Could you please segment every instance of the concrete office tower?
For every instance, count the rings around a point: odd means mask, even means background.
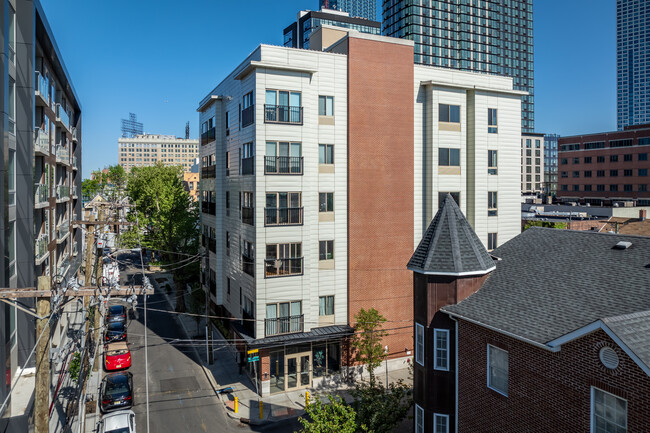
[[[650,69],[648,65],[650,61],[650,40],[648,30],[650,26],[650,2],[641,0],[617,0],[616,5],[617,39],[617,124],[618,130],[622,130],[627,126],[637,125],[650,123]]]
[[[350,31],[323,51],[261,45],[199,103],[200,125],[209,124],[211,140],[200,148],[203,167],[201,181],[201,227],[206,256],[202,276],[214,313],[242,319],[231,322],[241,351],[259,349],[259,377],[262,396],[313,385],[345,373],[352,363],[345,345],[360,309],[374,307],[393,324],[405,323],[404,328],[387,336],[388,367],[404,366],[413,349],[412,328],[412,276],[405,266],[446,194],[452,194],[484,245],[502,244],[520,233],[520,91],[512,90],[512,79],[412,64],[413,42]],[[497,124],[488,123],[489,110],[498,110]],[[340,29],[326,26],[318,30],[339,33]],[[329,36],[314,35],[314,40],[330,40]]]
[[[119,154],[119,164],[128,172],[134,167],[140,167],[153,166],[159,161],[168,166],[182,166],[185,173],[190,171],[198,156],[199,139],[183,139],[170,135],[143,134],[130,138],[118,138]],[[207,132],[202,131],[202,141],[208,140]]]
[[[0,246],[4,252],[0,275],[1,287],[35,287],[38,276],[47,275],[62,281],[77,273],[81,260],[82,228],[73,226],[72,222],[81,218],[81,106],[53,35],[39,1],[4,0],[0,9],[2,34],[6,42],[2,46],[3,54],[0,59],[5,78],[2,85],[0,103],[3,120],[0,125],[2,139],[0,188],[4,191],[0,200],[3,211],[0,220]],[[35,359],[25,362],[35,342],[34,318],[3,303],[0,307],[0,339],[6,344],[0,344],[0,357],[6,365],[6,379],[0,385],[0,400],[5,400],[12,379],[22,366],[32,367]],[[3,431],[8,421],[9,431],[28,432],[27,419],[30,413],[21,413],[26,408],[13,406],[6,409],[0,422]],[[27,299],[22,302],[33,306],[33,300]]]
[[[330,9],[348,12],[351,17],[359,17],[374,21],[376,20],[377,3],[376,0],[319,0],[319,9]]]
[[[521,156],[522,160],[521,171],[521,188],[522,196],[536,196],[543,192],[544,154],[544,134],[538,133],[529,133],[527,134],[522,134],[521,143]]]
[[[543,190],[545,195],[552,197],[556,196],[558,187],[558,143],[559,135],[555,134],[546,134],[544,138],[544,181]]]
[[[383,17],[382,34],[415,41],[414,63],[508,76],[514,78],[514,88],[528,93],[522,100],[521,130],[525,133],[534,132],[533,31],[533,0],[513,0],[498,6],[488,1],[459,2],[455,0],[435,0],[424,2],[413,2],[406,0],[384,0],[383,5]]]
[[[297,20],[285,28],[283,32],[284,47],[311,49],[310,39],[311,35],[320,27],[324,25],[340,27],[342,32],[348,29],[356,30],[363,33],[375,34],[377,35],[381,34],[381,23],[363,18],[352,17],[349,13],[330,9],[323,9],[320,11],[312,11],[304,10],[299,12],[297,16]],[[322,42],[318,41],[316,45],[320,46]]]

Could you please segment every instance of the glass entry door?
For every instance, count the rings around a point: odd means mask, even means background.
[[[285,364],[286,366],[286,389],[287,391],[300,388],[309,387],[311,384],[311,372],[310,368],[311,364],[311,353],[301,353],[297,354],[287,355]]]

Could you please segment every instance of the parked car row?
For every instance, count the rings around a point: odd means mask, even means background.
[[[131,355],[127,339],[127,308],[122,305],[112,305],[108,307],[105,320],[104,343],[104,368],[107,373],[102,380],[100,391],[100,410],[104,415],[101,421],[101,433],[135,433],[135,415],[132,410],[134,389],[132,373],[126,370],[131,366]]]

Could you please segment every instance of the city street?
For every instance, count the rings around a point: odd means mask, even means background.
[[[197,359],[193,346],[173,342],[187,338],[173,314],[148,310],[147,319],[149,331],[148,337],[150,432],[233,432],[250,431],[289,432],[297,430],[300,426],[295,419],[260,427],[245,425],[228,417],[223,406],[216,395]],[[145,354],[144,349],[144,316],[142,308],[138,308],[135,317],[131,319],[128,328],[128,338],[132,355],[132,365],[130,369],[134,377],[134,409],[138,432],[146,432]],[[126,284],[133,275],[141,272],[139,254],[127,253],[119,256],[118,261],[133,263],[122,268],[121,283]],[[164,294],[158,292],[147,300],[148,307],[169,310]],[[144,307],[143,300],[140,297],[138,307]]]

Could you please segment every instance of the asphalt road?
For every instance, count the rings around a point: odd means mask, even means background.
[[[297,420],[293,419],[260,427],[245,425],[228,417],[223,406],[216,396],[205,374],[198,361],[193,346],[178,341],[188,339],[172,313],[147,311],[148,335],[149,385],[149,407],[150,433],[178,433],[263,431],[268,432],[292,432],[300,429]],[[142,309],[138,308],[135,315],[128,324],[128,338],[132,355],[132,366],[129,370],[133,373],[135,393],[133,410],[136,414],[137,432],[147,432],[146,413],[144,333],[144,315]],[[121,254],[118,260],[131,262],[132,265],[121,266],[121,283],[124,284],[138,272],[139,254]],[[148,297],[147,306],[154,308],[168,310],[169,306],[161,292]],[[143,299],[140,297],[138,307],[143,307]]]

